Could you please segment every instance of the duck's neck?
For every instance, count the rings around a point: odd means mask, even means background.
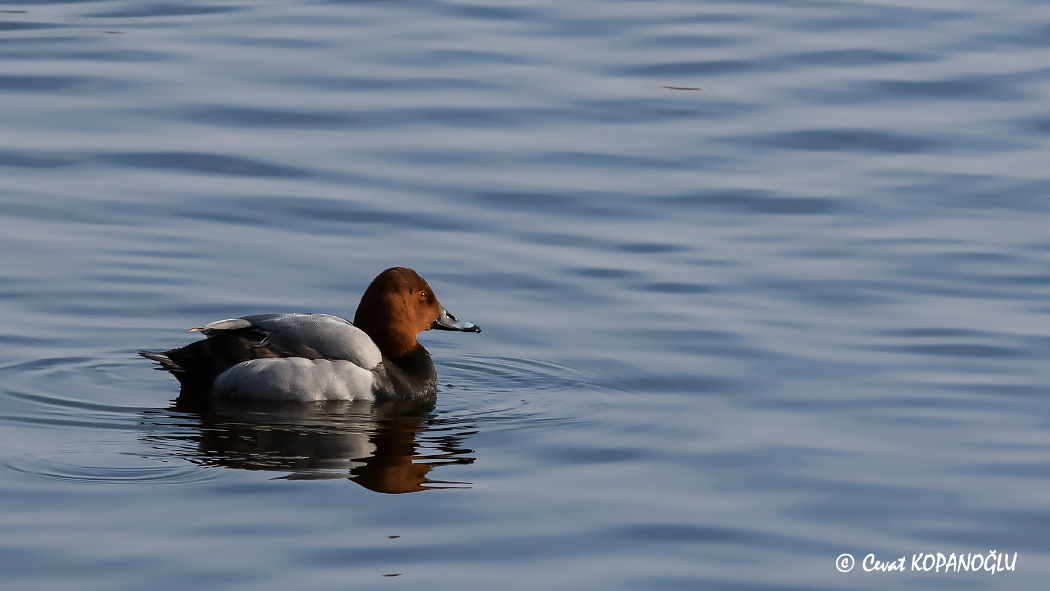
[[[415,348],[401,356],[390,360],[393,364],[410,374],[414,374],[418,375],[427,374],[433,371],[434,366],[428,351],[420,344],[417,343]]]
[[[406,330],[407,325],[396,321],[405,316],[404,303],[392,298],[373,293],[371,286],[366,292],[355,314],[353,324],[368,335],[387,359],[396,360],[408,354],[420,346],[417,340],[415,331]]]
[[[395,362],[400,359],[410,355],[417,349],[423,349],[414,336],[394,331],[387,330],[383,331],[373,329],[375,327],[359,326],[356,321],[354,324],[363,330],[373,341],[380,350],[384,357]]]

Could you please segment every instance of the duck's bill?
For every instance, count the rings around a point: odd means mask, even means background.
[[[481,327],[468,322],[458,320],[455,316],[450,314],[442,305],[438,319],[433,323],[432,328],[442,330],[460,331],[469,332],[481,332]]]

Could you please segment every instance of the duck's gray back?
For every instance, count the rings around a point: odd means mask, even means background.
[[[251,328],[265,333],[265,338],[260,344],[290,357],[300,357],[313,360],[320,359],[349,361],[362,368],[372,370],[383,360],[381,352],[368,335],[345,319],[327,314],[292,314],[265,314],[218,321],[192,329],[210,336],[220,331]]]

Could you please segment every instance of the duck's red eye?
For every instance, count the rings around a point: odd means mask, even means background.
[[[419,295],[421,299],[426,299],[427,295],[425,291],[421,291],[420,290]]]

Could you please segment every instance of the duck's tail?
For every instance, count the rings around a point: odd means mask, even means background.
[[[166,353],[145,351],[141,351],[137,354],[141,356],[156,362],[160,363],[161,367],[157,368],[158,369],[165,370],[174,373],[184,373],[185,369],[169,358]]]

